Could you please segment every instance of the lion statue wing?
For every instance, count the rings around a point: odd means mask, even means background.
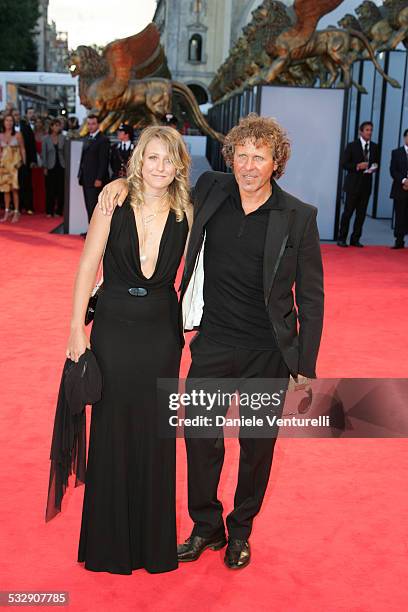
[[[296,36],[301,36],[306,43],[312,35],[320,18],[329,13],[340,5],[343,0],[295,0],[293,7],[297,18],[295,25],[289,29]]]
[[[130,79],[137,73],[138,69],[146,66],[153,57],[155,57],[160,46],[160,34],[155,23],[150,23],[145,29],[135,35],[125,38],[113,41],[107,45],[103,52],[103,56],[114,75],[115,80],[127,84]]]

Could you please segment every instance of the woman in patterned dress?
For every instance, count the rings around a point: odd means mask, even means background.
[[[3,128],[0,134],[0,192],[4,192],[5,211],[4,215],[0,220],[1,223],[10,218],[12,223],[17,222],[20,216],[19,205],[19,197],[18,168],[26,161],[26,156],[23,139],[21,134],[15,131],[14,120],[11,114],[6,114],[3,121]],[[11,192],[13,196],[14,210],[10,212]]]

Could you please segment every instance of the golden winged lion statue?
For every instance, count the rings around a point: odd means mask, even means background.
[[[343,85],[349,88],[351,84],[351,64],[358,59],[363,50],[371,60],[376,70],[394,87],[401,88],[400,83],[387,75],[378,62],[369,41],[361,31],[349,29],[345,31],[341,29],[331,28],[321,31],[315,31],[317,23],[322,16],[330,12],[341,4],[343,0],[321,0],[317,2],[311,2],[307,0],[295,0],[294,7],[297,19],[293,27],[286,29],[267,47],[266,52],[273,60],[264,79],[271,84],[281,72],[285,71],[292,62],[314,57],[322,57],[328,69],[332,75],[329,86],[333,84],[337,76],[334,66],[340,68],[343,74]]]
[[[166,114],[171,113],[175,101],[186,110],[193,123],[205,134],[222,142],[223,135],[213,130],[204,117],[192,92],[185,84],[171,80],[164,51],[160,41],[160,35],[156,25],[152,23],[135,35],[114,41],[108,44],[101,54],[90,46],[79,46],[69,58],[71,76],[79,76],[79,93],[81,103],[92,112],[98,115],[101,131],[114,132],[123,121],[137,128],[161,123]],[[80,133],[87,132],[85,126]]]
[[[383,0],[383,6],[379,7],[370,0],[365,0],[355,9],[358,16],[347,14],[338,22],[339,27],[330,26],[323,30],[316,30],[319,20],[341,5],[344,0],[295,0],[290,8],[279,0],[262,0],[261,4],[252,13],[252,20],[243,28],[242,35],[232,48],[229,55],[220,67],[209,87],[213,101],[226,99],[237,91],[259,84],[270,83],[281,85],[312,87],[318,84],[322,87],[355,87],[362,93],[367,93],[364,87],[352,80],[352,67],[354,62],[361,60],[371,61],[378,73],[393,87],[400,88],[400,83],[385,72],[375,54],[394,49],[401,43],[408,49],[408,0]]]

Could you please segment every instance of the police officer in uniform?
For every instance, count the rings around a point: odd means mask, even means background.
[[[110,164],[112,172],[112,180],[114,179],[126,177],[127,173],[127,163],[134,149],[133,138],[133,128],[129,125],[125,124],[121,124],[118,129],[117,134],[119,142],[114,144],[111,148]]]

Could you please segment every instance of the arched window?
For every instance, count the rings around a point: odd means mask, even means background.
[[[200,34],[193,34],[190,39],[189,43],[188,56],[188,60],[191,61],[198,62],[202,61],[202,38]]]
[[[192,91],[199,105],[204,104],[208,102],[208,95],[205,89],[200,85],[187,83],[188,86]]]

